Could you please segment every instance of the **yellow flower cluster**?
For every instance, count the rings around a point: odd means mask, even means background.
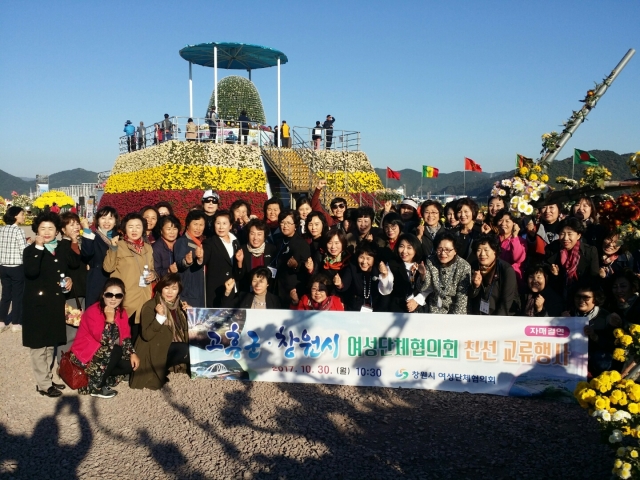
[[[160,190],[176,190],[211,189],[223,191],[236,191],[266,193],[266,177],[262,169],[213,167],[197,165],[189,166],[178,164],[173,164],[126,173],[121,173],[110,176],[105,187],[105,193],[117,193]]]
[[[66,207],[75,205],[75,201],[70,197],[63,192],[54,190],[54,191],[45,192],[40,196],[33,202],[33,207],[40,209],[44,209],[47,205],[52,206],[54,202],[60,207]]]
[[[169,164],[212,166],[234,168],[243,168],[262,169],[262,162],[259,148],[245,145],[169,141],[153,147],[122,155],[118,157],[112,170],[112,174],[130,173]]]
[[[375,172],[368,158],[364,152],[319,150],[315,151],[301,149],[297,151],[303,160],[309,165],[313,171],[346,171],[350,173],[361,172]]]
[[[632,468],[635,467],[637,473],[640,463],[639,459],[640,455],[637,448],[630,446],[624,447],[620,446],[616,451],[616,456],[618,457],[614,462],[614,466],[612,473],[619,478],[628,479],[633,477]]]
[[[549,181],[549,177],[540,165],[534,165],[531,167],[524,166],[517,169],[517,175],[523,179],[531,181],[539,181],[545,183]]]
[[[632,154],[627,162],[630,168],[632,174],[636,176],[640,173],[640,151],[639,151],[634,154]]]
[[[631,414],[635,415],[639,413],[640,409],[640,385],[629,379],[622,379],[618,371],[608,371],[593,379],[589,382],[579,382],[574,392],[574,396],[582,407],[586,409],[606,410],[611,414],[618,410],[611,405],[625,408]],[[636,430],[626,433],[629,435],[640,438],[640,432]]]
[[[347,173],[345,178],[345,172],[330,173],[320,172],[316,174],[316,177],[327,180],[327,188],[331,191],[338,192],[357,193],[364,192],[371,193],[379,190],[383,188],[382,182],[375,172],[361,172]]]

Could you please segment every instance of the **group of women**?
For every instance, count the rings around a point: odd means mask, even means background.
[[[261,220],[251,213],[251,205],[240,199],[227,210],[217,209],[218,197],[209,195],[188,213],[183,223],[174,215],[170,204],[164,202],[123,216],[107,205],[97,212],[93,226],[73,213],[39,215],[32,226],[37,237],[23,252],[25,286],[23,344],[31,349],[31,359],[39,393],[55,398],[65,385],[53,382],[51,367],[56,350],[69,350],[72,363],[86,372],[89,382],[80,392],[103,398],[115,396],[114,386],[128,374],[131,388],[161,388],[169,371],[189,372],[187,309],[191,307],[403,312],[407,313],[546,316],[578,315],[590,318],[585,332],[590,340],[590,373],[617,366],[612,358],[614,327],[631,320],[640,308],[636,261],[616,235],[598,226],[594,203],[588,198],[580,199],[564,217],[555,204],[542,207],[537,217],[517,219],[506,208],[504,197],[490,198],[486,218],[478,220],[478,205],[468,197],[444,205],[430,199],[420,205],[408,198],[395,207],[388,203],[380,213],[367,206],[347,210],[347,200],[338,197],[331,202],[331,212],[325,212],[318,201],[321,184],[312,197],[299,198],[296,209],[286,208],[276,197],[264,202]],[[78,330],[65,324],[65,301],[86,305]]]

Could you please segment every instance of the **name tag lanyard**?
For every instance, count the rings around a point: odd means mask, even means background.
[[[494,285],[496,280],[499,276],[499,262],[496,266],[496,272],[493,276],[489,289],[489,293],[484,301],[481,294],[480,308],[480,312],[484,314],[489,314],[489,303]]]

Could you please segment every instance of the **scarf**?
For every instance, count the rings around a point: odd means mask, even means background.
[[[602,256],[603,264],[606,265],[610,265],[616,261],[618,259],[619,255],[616,253],[617,254],[607,255],[606,254]]]
[[[109,246],[111,246],[111,240],[113,236],[113,230],[110,230],[106,232],[99,228],[98,227],[95,231],[101,240]]]
[[[327,296],[327,297],[324,301],[320,303],[316,302],[310,298],[309,299],[309,306],[311,306],[313,310],[328,310],[331,302],[332,296]]]
[[[58,242],[58,241],[55,237],[54,240],[44,244],[44,246],[51,254],[55,256],[55,250],[57,246]]]
[[[180,297],[178,296],[174,302],[169,302],[163,299],[159,292],[157,295],[157,302],[164,305],[167,319],[165,323],[170,329],[172,333],[172,340],[175,342],[187,343],[187,340],[184,335],[184,328],[181,308],[180,307]]]
[[[250,253],[255,257],[259,257],[263,255],[265,250],[266,244],[266,242],[262,242],[264,243],[259,247],[255,248],[253,247],[249,244],[247,244],[247,248]]]
[[[596,306],[590,312],[584,313],[579,313],[578,311],[576,316],[583,317],[585,317],[590,321],[596,317],[598,317],[597,316],[599,312],[599,308],[600,307]]]
[[[435,237],[440,228],[440,226],[438,223],[436,226],[432,227],[428,225],[425,225],[425,232],[429,234],[430,238],[433,240]]]
[[[188,238],[192,240],[198,247],[202,247],[202,237],[197,237],[193,235],[191,235],[188,231],[187,234]]]
[[[527,302],[525,308],[525,316],[531,317],[535,316],[535,301],[538,295],[534,294],[529,294],[528,297]]]
[[[332,258],[327,254],[324,258],[324,270],[332,270],[336,271],[341,270],[347,265],[351,255],[347,252],[341,252],[336,258]]]
[[[139,254],[143,254],[142,253],[144,246],[144,241],[141,237],[137,240],[131,240],[125,235],[124,239],[128,246],[134,251]]]
[[[279,228],[279,222],[277,221],[268,221],[266,222],[269,229],[273,230]]]
[[[580,254],[579,250],[580,246],[580,241],[577,241],[573,248],[572,248],[570,252],[563,248],[560,252],[560,256],[561,264],[564,268],[567,274],[567,282],[568,284],[572,283],[578,279],[577,274],[577,269],[580,258]]]
[[[394,250],[397,242],[397,237],[396,239],[392,241],[393,240],[388,240],[388,245],[391,250]]]

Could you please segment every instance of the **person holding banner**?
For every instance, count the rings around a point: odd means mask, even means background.
[[[203,236],[206,223],[206,214],[201,210],[193,210],[188,213],[185,221],[186,225],[185,233],[176,240],[174,247],[174,260],[177,264],[183,287],[183,292],[180,297],[190,305],[197,308],[203,308],[206,306],[205,301],[205,283],[203,263],[204,263]]]
[[[310,281],[309,294],[303,295],[295,308],[297,310],[336,311],[344,311],[344,305],[338,296],[333,295],[334,288],[331,280],[323,271],[312,276]]]
[[[457,254],[457,247],[456,238],[452,232],[446,232],[439,237],[436,237],[435,257],[429,258],[425,264],[418,267],[423,283],[421,292],[427,300],[428,313],[467,315],[468,292],[470,285],[471,266]]]
[[[384,312],[388,310],[389,294],[393,291],[394,277],[386,263],[380,262],[376,266],[376,249],[372,242],[364,241],[357,246],[355,253],[356,263],[351,262],[342,279],[345,303],[345,307],[347,311],[376,312]]]
[[[267,290],[272,277],[271,271],[266,266],[260,266],[251,270],[248,276],[250,280],[251,291],[243,291],[236,295],[235,288],[235,280],[231,278],[225,282],[225,293],[220,305],[225,308],[260,309],[281,309],[281,303],[278,297]]]
[[[180,300],[182,285],[179,273],[170,273],[161,278],[156,287],[155,297],[145,303],[141,313],[141,333],[135,344],[135,350],[140,360],[140,367],[131,374],[130,387],[138,389],[146,388],[153,389],[160,389],[166,382],[168,372],[171,367],[175,367],[175,373],[188,373],[190,364],[189,357],[189,350],[188,323],[185,311],[190,306]]]
[[[486,315],[509,316],[515,315],[520,308],[516,275],[512,267],[506,262],[499,258],[500,248],[499,239],[492,235],[482,235],[472,244],[476,254],[476,259],[471,264],[472,273],[469,295],[468,313],[474,315]]]

